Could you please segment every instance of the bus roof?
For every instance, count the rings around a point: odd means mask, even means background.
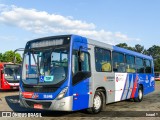
[[[141,53],[136,52],[131,50],[126,49],[112,45],[102,42],[100,42],[96,40],[89,39],[89,44],[90,44],[101,47],[110,49],[114,51],[120,52],[126,54],[132,55],[143,58],[152,60],[153,59],[152,56],[145,55]]]
[[[140,53],[133,51],[122,48],[112,45],[108,44],[104,42],[96,41],[98,40],[89,39],[85,37],[77,35],[71,34],[67,34],[69,35],[64,35],[52,36],[40,38],[28,41],[29,42],[34,42],[40,40],[48,40],[52,38],[52,39],[55,38],[68,37],[79,38],[74,40],[78,42],[84,42],[86,41],[86,43],[91,44],[95,46],[106,48],[111,50],[127,54],[132,55],[143,58],[152,60],[153,59],[152,56],[148,56],[141,53]],[[84,40],[85,38],[86,40]]]
[[[117,51],[127,54],[132,55],[139,57],[148,59],[152,60],[153,59],[152,56],[148,56],[141,53],[140,53],[133,51],[122,48],[115,46],[113,46],[113,48],[116,52]]]
[[[30,42],[35,42],[41,40],[48,40],[56,38],[67,37],[71,37],[73,35],[59,35],[55,36],[51,36],[39,38],[27,41]]]

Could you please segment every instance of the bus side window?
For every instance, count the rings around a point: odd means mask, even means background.
[[[136,65],[137,73],[144,73],[144,63],[142,58],[136,57]]]
[[[146,60],[144,60],[145,64],[145,72],[147,73],[151,73],[151,61],[149,60],[144,59]]]
[[[113,52],[112,53],[113,67],[113,71],[116,72],[124,72],[127,70],[125,68],[124,55],[123,53]]]
[[[135,73],[136,72],[135,65],[135,57],[130,55],[126,55],[126,72]]]
[[[96,71],[99,72],[110,72],[112,70],[111,63],[111,52],[108,50],[101,48],[96,47],[95,50],[95,59]]]

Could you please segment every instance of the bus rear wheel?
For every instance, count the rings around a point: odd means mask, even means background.
[[[103,106],[104,102],[103,100],[104,100],[103,96],[104,98],[104,93],[100,91],[96,91],[93,99],[93,107],[92,107],[86,110],[88,111],[88,112],[92,114],[96,114],[102,111]]]
[[[142,86],[139,86],[138,91],[138,97],[134,98],[134,101],[137,102],[141,102],[143,99],[143,91]]]

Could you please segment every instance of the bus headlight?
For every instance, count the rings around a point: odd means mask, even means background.
[[[68,89],[68,87],[65,87],[58,95],[56,99],[62,99],[65,95]]]

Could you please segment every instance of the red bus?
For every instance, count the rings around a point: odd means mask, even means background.
[[[0,65],[0,89],[3,90],[15,89],[19,89],[19,83],[20,77],[21,65],[11,63],[7,63],[1,62]]]
[[[155,80],[160,80],[160,72],[155,72]]]

